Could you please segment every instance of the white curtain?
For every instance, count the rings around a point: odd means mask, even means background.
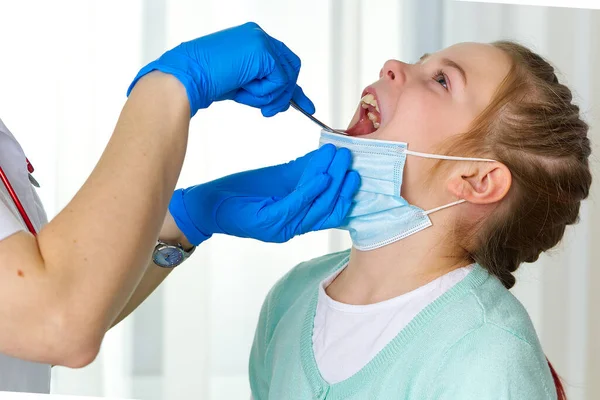
[[[414,62],[420,55],[460,41],[488,41],[514,37],[550,58],[566,76],[592,126],[591,137],[595,143],[597,114],[592,112],[600,87],[595,71],[600,69],[598,11],[467,3],[439,0],[377,0],[287,0],[164,0],[0,1],[0,116],[22,143],[42,185],[41,195],[51,218],[68,202],[90,173],[110,135],[125,99],[125,90],[140,66],[182,41],[253,19],[299,54],[304,62],[299,82],[317,105],[317,115],[336,126],[344,126],[352,115],[362,88],[376,79],[382,64],[391,57]],[[260,306],[272,283],[298,262],[350,246],[347,236],[338,232],[309,233],[281,246],[218,236],[201,246],[192,259],[174,271],[163,286],[127,320],[108,333],[99,358],[82,370],[53,369],[53,393],[148,399],[227,399],[248,398],[247,359]],[[523,265],[514,292],[528,308],[548,356],[565,380],[572,400],[600,398],[600,323],[600,273],[595,266],[600,260],[600,252],[592,245],[600,235],[592,220],[599,220],[596,183],[590,200],[584,203],[581,223],[569,231],[562,246],[533,265]],[[188,154],[179,183],[181,188],[237,171],[288,161],[317,147],[318,129],[294,110],[267,120],[257,110],[220,102],[199,113],[192,123]]]

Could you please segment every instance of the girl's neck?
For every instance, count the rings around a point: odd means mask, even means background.
[[[326,289],[327,294],[333,299],[346,304],[370,304],[390,299],[412,291],[456,269],[470,264],[466,259],[464,250],[457,248],[441,238],[450,236],[446,234],[441,235],[434,227],[431,227],[392,244],[370,251],[365,252],[352,249],[349,264]]]

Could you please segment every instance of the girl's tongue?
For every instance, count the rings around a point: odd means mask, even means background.
[[[381,116],[376,106],[377,104],[373,95],[364,95],[361,101],[359,111],[359,121],[349,128],[346,133],[351,136],[358,136],[370,134],[374,132],[380,127],[381,120]]]
[[[347,130],[346,129],[346,133],[351,136],[357,136],[366,135],[372,133],[376,130],[373,125],[372,121],[368,119],[367,115],[363,115],[361,113],[359,121],[354,125]]]

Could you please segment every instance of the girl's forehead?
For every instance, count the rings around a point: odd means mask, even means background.
[[[455,57],[457,62],[460,61],[464,63],[468,66],[477,66],[473,64],[484,62],[484,65],[490,66],[496,63],[498,63],[510,65],[510,58],[500,49],[491,44],[486,43],[468,42],[463,42],[452,45],[433,54],[436,55],[446,57]]]
[[[482,43],[466,42],[453,45],[427,57],[432,60],[437,59],[448,59],[459,65],[464,71],[467,77],[467,81],[466,92],[477,96],[477,102],[488,103],[491,99],[493,95],[510,70],[511,62],[510,56],[502,50],[490,44]]]

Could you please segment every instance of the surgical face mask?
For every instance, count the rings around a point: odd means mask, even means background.
[[[467,161],[495,161],[488,159],[445,156],[409,151],[407,143],[358,138],[321,131],[320,146],[327,144],[348,148],[352,155],[352,169],[358,172],[361,178],[361,183],[348,215],[339,229],[348,230],[355,248],[364,251],[376,249],[400,240],[416,233],[432,225],[429,214],[466,201],[460,200],[426,211],[408,203],[401,195],[402,178],[407,155],[437,159]]]

